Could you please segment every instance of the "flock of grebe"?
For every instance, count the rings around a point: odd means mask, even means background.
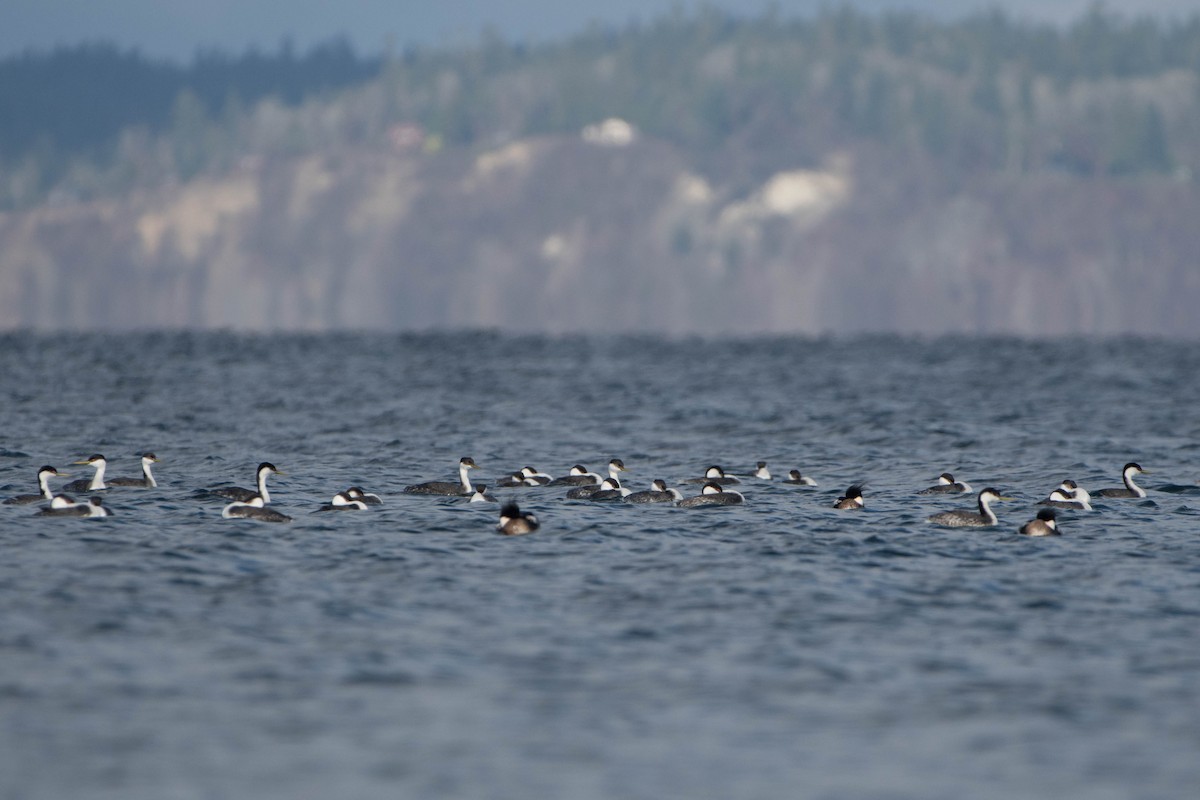
[[[701,477],[683,479],[681,485],[700,485],[699,493],[688,497],[662,479],[654,479],[648,490],[635,492],[622,485],[620,474],[628,470],[619,457],[609,461],[606,477],[577,464],[564,475],[557,478],[528,466],[500,478],[495,484],[506,489],[529,488],[566,488],[565,498],[593,502],[617,501],[636,504],[669,503],[681,508],[742,504],[746,499],[740,492],[727,488],[742,481],[715,464],[707,468]],[[64,485],[60,494],[51,490],[49,479],[65,476],[52,466],[44,466],[37,471],[38,494],[17,495],[2,502],[8,505],[44,503],[36,515],[96,518],[112,515],[98,494],[79,502],[65,492],[92,492],[121,487],[150,489],[158,486],[151,469],[159,458],[148,452],[141,455],[142,477],[105,479],[107,460],[99,453],[73,463],[93,467],[93,475]],[[1072,480],[1065,480],[1043,502],[1037,517],[1019,528],[1019,533],[1032,536],[1059,535],[1054,508],[1092,510],[1091,497],[1142,498],[1147,494],[1133,479],[1145,471],[1133,461],[1122,468],[1123,487],[1098,490],[1093,496]],[[256,469],[254,490],[230,485],[201,490],[197,496],[230,501],[222,508],[222,517],[285,523],[293,518],[270,507],[271,498],[266,481],[270,475],[284,475],[272,464],[264,461]],[[499,503],[484,484],[472,484],[468,476],[478,466],[472,458],[466,456],[458,461],[459,481],[432,481],[405,486],[406,494],[465,498],[471,503]],[[927,518],[927,522],[948,527],[990,527],[999,524],[991,503],[1011,499],[990,486],[977,493],[977,511],[961,509],[937,513]],[[338,493],[312,513],[339,511],[364,511],[383,502],[380,497],[356,485]],[[529,534],[540,527],[536,515],[521,512],[516,502],[502,503],[497,530],[505,534]],[[944,495],[970,493],[972,486],[944,472],[934,486],[916,492],[920,495]],[[852,484],[832,506],[840,511],[865,509],[864,484]],[[799,486],[817,486],[815,481],[794,468],[781,483]],[[751,474],[755,481],[773,481],[766,463],[759,461]]]

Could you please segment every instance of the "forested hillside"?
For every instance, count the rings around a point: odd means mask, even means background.
[[[1172,22],[1124,19],[1098,9],[1064,29],[1020,23],[995,13],[948,24],[908,14],[868,15],[842,9],[803,19],[737,19],[710,11],[623,29],[595,29],[560,43],[520,47],[489,36],[466,49],[397,51],[363,58],[337,42],[310,52],[200,57],[185,68],[98,46],[0,61],[0,323],[54,327],[226,325],[260,328],[495,326],[554,330],[949,331],[1200,333],[1191,310],[1200,299],[1200,182],[1200,16]]]

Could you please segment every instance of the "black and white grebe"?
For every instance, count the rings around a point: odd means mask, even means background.
[[[959,510],[944,512],[930,516],[927,521],[934,524],[950,527],[989,527],[998,524],[998,519],[990,507],[991,502],[1014,499],[1002,495],[994,488],[989,487],[979,492],[977,499],[978,505],[978,512]]]
[[[793,469],[788,472],[788,476],[782,482],[786,484],[809,486],[816,486],[817,482],[810,477],[803,475],[800,470]]]
[[[101,518],[111,516],[111,512],[103,505],[101,496],[92,496],[87,502],[77,503],[68,503],[69,497],[65,495],[58,495],[50,505],[44,506],[35,516],[73,517],[78,518]]]
[[[669,488],[663,479],[656,479],[652,481],[650,489],[631,493],[622,498],[624,503],[641,504],[675,502],[683,499],[682,495],[677,489]]]
[[[256,490],[250,490],[242,487],[232,486],[224,486],[211,489],[206,492],[210,496],[223,498],[237,502],[247,503],[252,502],[254,498],[260,498],[264,506],[270,503],[270,495],[267,488],[267,479],[270,474],[285,475],[269,462],[261,462],[256,470]]]
[[[1062,482],[1058,488],[1051,492],[1047,499],[1039,502],[1038,505],[1060,508],[1091,511],[1090,494],[1070,478]]]
[[[456,483],[445,481],[434,481],[405,486],[404,493],[449,496],[462,496],[469,497],[474,494],[474,488],[468,478],[469,471],[478,467],[472,457],[463,457],[458,462],[460,482]]]
[[[1115,488],[1103,489],[1096,492],[1094,496],[1116,498],[1146,498],[1146,491],[1135,483],[1133,477],[1139,474],[1148,474],[1137,463],[1131,462],[1125,465],[1122,471],[1122,476],[1125,488]]]
[[[91,477],[78,479],[65,484],[62,488],[62,492],[81,492],[103,490],[107,488],[104,478],[107,464],[105,457],[100,454],[93,454],[86,459],[72,462],[76,465],[83,465],[92,466],[95,471]]]
[[[50,500],[55,496],[49,487],[48,481],[52,477],[65,477],[67,473],[59,473],[55,467],[46,464],[37,471],[37,480],[40,492],[36,494],[24,494],[11,497],[2,502],[7,505],[25,505]]]
[[[146,452],[141,455],[142,476],[137,478],[125,477],[114,478],[109,481],[109,485],[115,487],[152,488],[157,487],[157,483],[152,473],[151,465],[159,461],[154,453]]]
[[[726,490],[721,484],[714,481],[709,481],[702,486],[701,494],[679,500],[676,505],[682,508],[690,508],[714,505],[729,505],[740,504],[744,502],[744,496],[736,491]]]
[[[290,522],[293,518],[266,506],[266,502],[261,496],[257,495],[245,501],[235,501],[226,505],[222,512],[222,518],[249,519],[268,522]]]
[[[939,477],[939,481],[937,485],[922,490],[917,493],[920,495],[933,495],[942,494],[965,493],[972,491],[972,487],[965,482],[956,480],[952,474],[948,472],[944,472]]]

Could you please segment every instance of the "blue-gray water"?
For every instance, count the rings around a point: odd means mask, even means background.
[[[521,338],[487,335],[260,337],[208,334],[104,337],[11,335],[0,337],[0,483],[6,495],[32,491],[36,467],[105,453],[112,475],[137,474],[137,451],[158,453],[159,490],[109,490],[110,520],[33,519],[33,507],[0,507],[0,798],[738,797],[743,798],[1182,798],[1200,787],[1200,414],[1200,351],[1192,344],[1131,340],[1054,342],[769,339],[740,342]],[[745,476],[761,458],[777,473],[773,484],[747,480],[744,507],[700,510],[565,502],[559,489],[508,491],[545,523],[535,536],[496,536],[495,508],[400,493],[407,483],[451,477],[461,455],[473,455],[487,480],[527,464],[555,473],[623,457],[631,487],[694,476],[714,462]],[[1012,534],[1060,479],[1072,477],[1091,490],[1118,485],[1120,465],[1133,459],[1149,470],[1145,501],[1098,501],[1095,513],[1063,513],[1061,538],[1029,540]],[[1011,493],[996,530],[931,528],[923,517],[971,501],[916,497],[942,470]],[[194,489],[231,481],[248,486],[261,459],[289,473],[272,481],[273,505],[297,518],[286,526],[220,519],[221,503],[193,499]],[[307,513],[353,482],[385,496],[379,511],[331,515]],[[829,506],[849,482],[868,482],[866,512],[834,512]],[[800,490],[777,482],[792,467],[813,475],[821,486]]]

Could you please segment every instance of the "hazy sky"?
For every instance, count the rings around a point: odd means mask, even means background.
[[[325,0],[4,0],[0,20],[0,57],[30,49],[46,50],[60,44],[105,40],[152,55],[187,61],[199,48],[216,48],[237,53],[254,44],[273,51],[286,36],[302,49],[340,34],[347,36],[360,53],[377,53],[390,33],[400,45],[411,43],[441,45],[473,42],[487,24],[509,39],[540,40],[579,31],[591,20],[614,23],[659,17],[675,7],[690,9],[698,4],[687,0],[424,0],[342,0],[336,3]],[[1092,4],[1092,0],[955,0],[859,0],[850,4],[863,9],[908,8],[937,13],[961,13],[985,7],[1002,7],[1015,15],[1055,21],[1071,20]],[[1107,3],[1108,8],[1159,14],[1190,13],[1200,7],[1198,0],[1128,0]],[[810,13],[824,6],[837,5],[837,0],[778,0],[774,3],[784,15]],[[746,14],[757,14],[769,5],[768,0],[709,0],[704,4]]]

